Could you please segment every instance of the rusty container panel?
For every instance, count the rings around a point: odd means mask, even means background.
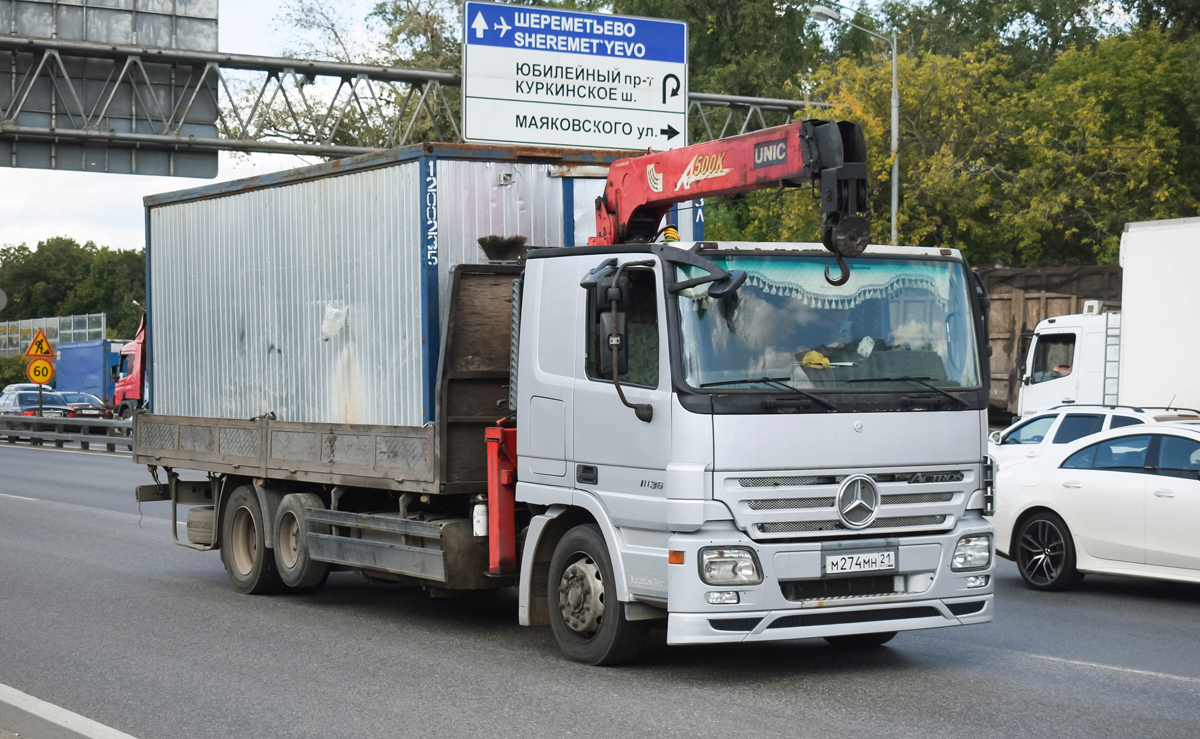
[[[155,207],[149,209],[152,400],[153,412],[170,415],[247,419],[271,412],[281,421],[408,426],[422,426],[426,384],[422,370],[421,232],[418,221],[420,185],[416,162],[399,165]]]

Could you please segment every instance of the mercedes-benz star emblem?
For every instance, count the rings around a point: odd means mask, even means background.
[[[870,525],[875,519],[880,502],[878,489],[874,481],[866,475],[856,474],[848,477],[843,481],[837,496],[837,505],[839,517],[845,526],[852,529],[862,529]]]

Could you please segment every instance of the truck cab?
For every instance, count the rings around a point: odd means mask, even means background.
[[[145,395],[145,372],[146,320],[144,315],[134,340],[125,344],[120,351],[118,364],[110,367],[110,381],[114,383],[112,402],[115,415],[119,418],[130,418],[133,413],[144,405]]]
[[[1096,313],[1059,316],[1038,322],[1023,369],[1018,404],[1018,417],[1026,418],[1055,406],[1075,404],[1103,405],[1116,403],[1120,329],[1120,313]]]
[[[992,620],[992,564],[985,451],[987,388],[981,377],[983,316],[973,276],[958,253],[947,249],[871,246],[861,258],[849,259],[850,281],[835,288],[824,277],[835,258],[819,244],[638,244],[530,251],[522,287],[519,343],[516,499],[535,512],[525,539],[519,616],[523,624],[550,622],[569,657],[591,662],[585,647],[602,631],[595,616],[596,589],[629,620],[667,616],[669,644],[876,635]],[[607,546],[612,576],[581,584],[597,556],[593,552],[562,553],[563,532],[578,524],[595,525]],[[689,286],[704,275],[708,271],[746,275],[739,289],[717,291],[715,281]],[[626,279],[615,294],[594,275],[619,268]],[[615,324],[622,338],[615,357],[610,339]],[[571,639],[577,640],[582,655],[570,655]]]

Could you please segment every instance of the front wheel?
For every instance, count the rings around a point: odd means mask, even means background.
[[[1062,518],[1052,512],[1041,512],[1035,514],[1023,523],[1016,538],[1016,561],[1023,579],[1033,589],[1047,591],[1063,591],[1074,587],[1082,580],[1083,574],[1076,569],[1076,556],[1070,532]]]
[[[649,621],[627,621],[624,603],[618,600],[613,569],[607,546],[600,530],[594,523],[574,527],[559,541],[551,560],[548,587],[550,622],[558,645],[565,656],[574,661],[590,665],[613,665],[631,662],[637,658],[645,642]]]

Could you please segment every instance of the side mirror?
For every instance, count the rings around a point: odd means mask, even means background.
[[[119,366],[115,365],[110,368],[110,380],[114,382],[118,381],[119,377]]]
[[[628,401],[621,386],[620,375],[628,372],[628,358],[625,309],[629,307],[632,281],[622,273],[628,267],[653,267],[657,263],[652,259],[618,265],[616,258],[605,261],[588,273],[581,282],[581,287],[595,291],[595,308],[600,325],[601,341],[600,374],[611,373],[615,389],[623,405],[633,409],[637,418],[644,422],[651,422],[653,415],[653,407],[644,403],[635,404]]]
[[[600,322],[602,347],[600,353],[600,372],[605,375],[612,374],[626,374],[628,370],[628,353],[626,337],[626,313],[622,310],[618,310],[614,313],[610,310],[600,314]],[[616,372],[614,372],[614,362],[613,351],[614,345],[617,351],[616,364]]]
[[[989,436],[990,441],[991,441],[997,445],[1001,443],[1001,431],[993,431]]]

